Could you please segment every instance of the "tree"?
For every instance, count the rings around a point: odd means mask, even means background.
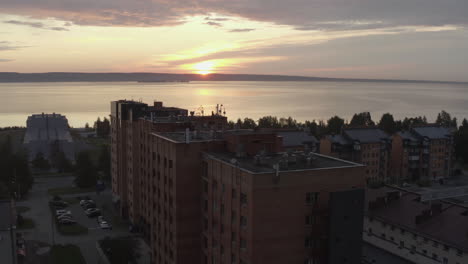
[[[437,124],[444,127],[457,127],[457,119],[455,118],[452,119],[451,115],[447,112],[443,110],[438,114],[436,121],[436,125]]]
[[[27,154],[24,152],[13,152],[11,137],[7,136],[6,140],[0,144],[0,181],[2,186],[7,188],[10,194],[23,195],[32,187],[33,179],[29,167]],[[1,196],[6,194],[2,194]]]
[[[105,137],[109,136],[110,132],[110,123],[108,119],[106,118],[102,119],[104,120],[102,122],[98,116],[97,122],[96,120],[93,126],[93,127],[95,130],[98,137]]]
[[[405,119],[401,122],[401,126],[398,122],[397,125],[398,130],[407,130],[411,127],[413,127],[419,125],[426,125],[427,123],[427,118],[424,116],[419,116],[412,118],[414,117],[409,118],[405,117]]]
[[[250,118],[248,118],[246,117],[242,123],[242,124],[241,128],[246,129],[253,129],[257,127],[257,126],[254,120]]]
[[[355,114],[354,114],[352,119],[350,123],[351,126],[374,126],[375,124],[373,120],[372,122],[371,114],[368,112],[361,112],[363,113]]]
[[[280,118],[279,123],[280,127],[283,128],[297,128],[298,126],[298,124],[296,120],[291,117],[287,117],[289,118]]]
[[[337,116],[333,116],[335,117],[330,118],[327,123],[327,129],[329,133],[338,134],[340,133],[345,123],[344,119],[341,118]]]
[[[76,183],[78,187],[83,188],[90,187],[95,185],[97,181],[97,173],[96,169],[93,164],[88,153],[88,152],[83,151],[83,152],[78,153],[76,160],[76,168],[75,172],[76,174],[75,183]]]
[[[111,179],[111,161],[110,150],[108,146],[106,145],[102,145],[101,147],[98,165],[99,170],[101,171],[104,177],[104,179],[109,180]]]
[[[48,160],[44,158],[44,156],[42,152],[38,152],[36,155],[36,156],[32,162],[31,162],[33,167],[42,170],[48,170],[51,168],[50,164]]]
[[[63,151],[59,151],[61,152],[58,152],[56,162],[56,167],[59,173],[60,172],[66,172],[64,173],[72,172],[73,170],[73,166],[69,159],[68,159]]]
[[[280,125],[277,117],[271,116],[264,116],[258,120],[258,127],[261,128],[280,128]]]
[[[397,130],[397,125],[393,117],[394,116],[389,113],[384,113],[386,114],[383,114],[378,124],[378,127],[384,131],[389,134],[392,134],[396,132]]]

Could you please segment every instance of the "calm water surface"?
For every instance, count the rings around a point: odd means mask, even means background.
[[[179,83],[138,83],[134,82],[98,83],[0,83],[0,126],[25,125],[27,116],[33,113],[52,112],[64,114],[68,117],[71,126],[82,127],[87,122],[91,124],[98,117],[109,116],[110,101],[121,99],[132,99],[150,103],[154,100],[164,101],[166,106],[177,106],[193,110],[203,106],[206,113],[211,113],[217,103],[225,105],[229,119],[236,119],[240,117],[251,117],[257,119],[263,115],[291,116],[299,120],[326,119],[336,114],[348,119],[356,112],[369,111],[377,121],[383,113],[390,112],[397,118],[408,116],[426,115],[429,120],[434,120],[442,108],[458,118],[468,117],[468,85],[458,84],[423,84],[389,83],[335,82],[201,82]]]

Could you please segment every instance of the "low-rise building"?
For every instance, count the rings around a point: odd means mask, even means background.
[[[368,208],[364,222],[363,241],[415,263],[428,264],[444,263],[463,264],[468,262],[468,208],[451,202],[440,200],[422,200],[419,194],[388,186],[380,189],[369,189],[367,194]]]
[[[320,142],[320,153],[366,165],[365,173],[369,182],[386,182],[389,180],[388,176],[389,172],[391,147],[391,140],[390,136],[380,129],[370,127],[368,128],[350,128],[344,129],[340,135],[328,135],[322,138]]]
[[[408,131],[398,132],[392,136],[391,175],[395,182],[400,183],[407,182],[432,181],[442,179],[451,175],[454,157],[453,134],[451,129],[442,127],[435,125],[426,125],[428,126],[414,127]]]

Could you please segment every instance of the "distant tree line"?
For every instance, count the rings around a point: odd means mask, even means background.
[[[28,157],[26,151],[21,151],[15,152],[13,149],[11,136],[7,135],[4,141],[0,143],[0,198],[19,197],[27,193],[33,185],[33,179],[28,165]]]
[[[257,120],[249,118],[239,119],[235,122],[229,121],[228,127],[232,129],[236,128],[239,129],[293,129],[307,130],[313,135],[320,138],[328,134],[340,134],[343,128],[354,127],[378,127],[390,135],[398,131],[408,130],[413,126],[429,124],[425,116],[407,117],[401,120],[395,120],[392,114],[388,113],[383,114],[378,122],[374,121],[368,111],[354,114],[349,122],[338,116],[334,116],[325,121],[323,120],[316,120],[300,122],[290,117],[263,116]],[[457,157],[468,163],[468,122],[465,118],[459,128],[458,123],[456,118],[451,116],[448,112],[442,110],[437,116],[435,123],[440,126],[452,128],[456,130],[454,139],[456,147],[456,153]]]

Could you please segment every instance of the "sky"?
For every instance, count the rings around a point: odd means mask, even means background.
[[[276,74],[329,77],[358,78],[439,80],[444,81],[468,81],[468,0],[233,0],[37,0],[0,0],[0,71],[17,72],[151,72],[208,74],[221,73]]]

